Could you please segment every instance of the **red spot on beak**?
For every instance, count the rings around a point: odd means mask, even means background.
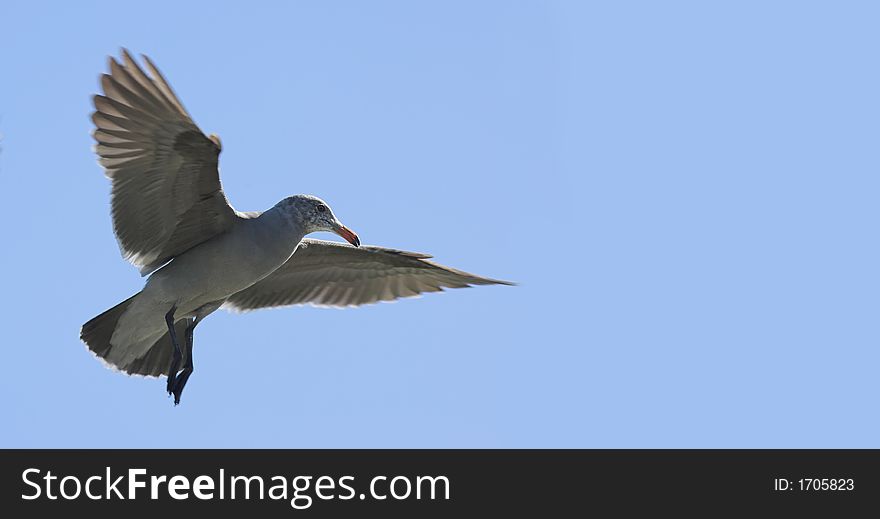
[[[354,232],[343,225],[339,225],[341,226],[335,232],[351,244],[356,247],[360,247],[360,241],[358,235]]]

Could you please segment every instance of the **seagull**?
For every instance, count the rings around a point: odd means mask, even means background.
[[[218,165],[222,141],[215,135],[206,136],[195,123],[155,64],[146,56],[141,56],[149,75],[124,48],[119,61],[109,57],[109,72],[100,78],[103,94],[94,95],[95,152],[110,182],[113,227],[123,257],[149,277],[141,291],[82,325],[80,337],[91,352],[108,367],[129,375],[167,378],[166,390],[176,406],[193,371],[193,332],[203,319],[220,308],[240,312],[265,308],[307,304],[332,307],[351,307],[473,285],[514,284],[482,277],[432,262],[429,255],[375,246],[361,246],[358,235],[340,222],[326,202],[312,195],[291,195],[263,212],[238,212],[229,203],[220,183]],[[304,238],[310,232],[334,232],[349,243]]]

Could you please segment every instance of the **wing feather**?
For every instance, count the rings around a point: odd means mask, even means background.
[[[127,51],[122,50],[122,65],[114,57],[109,60],[110,73],[101,76],[102,93],[94,96],[95,150],[108,178],[112,179],[112,212],[115,232],[123,255],[146,275],[177,255],[229,229],[238,215],[229,204],[221,187],[218,170],[219,142],[205,136],[191,118],[169,84],[149,58],[144,57],[149,77]]]
[[[422,293],[441,291],[445,288],[461,288],[473,285],[506,284],[512,283],[478,276],[429,261],[428,255],[378,247],[367,246],[356,248],[345,244],[320,240],[305,239],[290,259],[271,275],[227,299],[226,306],[234,310],[245,311],[269,307],[309,304],[340,307],[361,305],[415,296]]]

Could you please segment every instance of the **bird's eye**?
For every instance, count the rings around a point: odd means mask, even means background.
[[[327,209],[325,205],[319,204],[317,207],[317,211],[322,213],[326,211],[326,209]]]

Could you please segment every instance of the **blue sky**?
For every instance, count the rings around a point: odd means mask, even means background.
[[[877,193],[880,186],[880,83],[876,2],[305,2],[237,4],[162,1],[149,4],[5,2],[0,13],[0,190],[6,215],[1,263],[4,365],[0,386],[5,412],[0,447],[877,447],[880,290]],[[129,378],[103,368],[77,340],[80,324],[139,290],[144,280],[121,258],[110,226],[108,185],[91,151],[90,96],[120,45],[154,58],[202,129],[222,136],[221,174],[229,199],[239,210],[262,210],[291,193],[311,193],[324,198],[365,243],[433,253],[440,262],[477,273],[521,282],[519,287],[480,287],[350,310],[297,307],[235,315],[218,311],[196,330],[196,370],[177,409],[164,394],[164,380]]]

